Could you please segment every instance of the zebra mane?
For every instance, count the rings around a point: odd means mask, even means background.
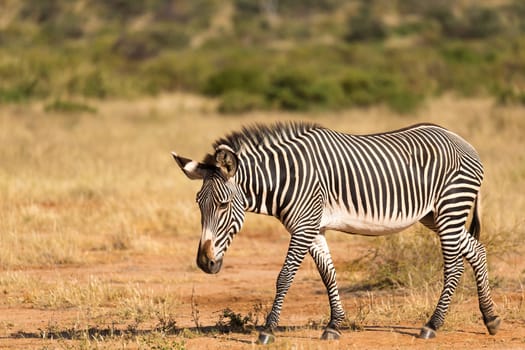
[[[255,124],[251,126],[243,127],[240,131],[236,131],[226,136],[215,141],[213,145],[214,148],[224,144],[232,148],[235,152],[239,152],[244,146],[252,146],[260,144],[266,141],[278,142],[280,140],[288,140],[303,134],[313,129],[316,129],[322,127],[319,125],[314,123],[304,122],[278,122],[270,125],[260,124]]]

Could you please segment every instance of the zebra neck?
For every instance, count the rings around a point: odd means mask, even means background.
[[[274,175],[272,171],[264,170],[260,164],[256,163],[246,166],[240,168],[238,174],[238,182],[244,193],[245,194],[246,202],[245,210],[249,212],[258,213],[267,215],[278,216],[280,211],[278,203],[278,197],[275,192],[276,186],[277,186]]]

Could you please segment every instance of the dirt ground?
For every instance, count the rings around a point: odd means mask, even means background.
[[[206,275],[195,267],[193,252],[197,245],[197,240],[183,239],[181,243],[181,253],[165,257],[151,255],[133,256],[117,259],[118,262],[88,266],[29,269],[21,271],[28,275],[38,276],[43,281],[61,279],[77,279],[81,281],[91,276],[120,283],[136,282],[143,289],[156,290],[174,294],[179,302],[175,314],[177,329],[187,329],[180,334],[170,335],[174,343],[189,349],[247,349],[256,348],[257,331],[225,334],[218,332],[217,323],[220,311],[228,308],[245,316],[259,304],[264,311],[268,311],[274,296],[274,283],[286,251],[287,244],[285,236],[274,236],[263,239],[247,235],[243,237],[242,231],[234,242],[224,261],[223,269],[218,275]],[[285,301],[281,317],[281,329],[276,332],[277,340],[270,348],[315,349],[436,349],[525,348],[525,321],[505,321],[496,337],[488,335],[481,321],[460,325],[445,326],[436,339],[424,341],[416,338],[422,322],[409,319],[399,321],[394,316],[391,320],[366,318],[363,329],[358,331],[346,329],[339,341],[319,341],[323,329],[318,325],[328,316],[328,305],[324,287],[310,258],[306,258]],[[111,343],[97,341],[82,345],[75,340],[68,339],[66,330],[79,319],[79,310],[74,308],[53,310],[30,307],[23,303],[12,303],[20,296],[6,295],[0,305],[0,349],[17,348],[26,349],[81,348],[107,348]],[[365,292],[350,292],[348,283],[340,278],[341,296],[348,315],[357,314],[359,302],[371,297]],[[342,240],[330,243],[336,267],[348,260],[351,243]],[[449,318],[465,309],[477,309],[477,299],[471,298],[450,309]],[[520,296],[516,293],[495,290],[494,296],[501,310],[502,300]],[[411,306],[403,304],[403,298],[394,299],[393,311]],[[129,342],[125,344],[117,342],[115,348],[146,348]],[[43,331],[50,329],[52,323],[55,334],[46,336],[60,339],[43,339]],[[389,292],[377,292],[376,299],[389,298]],[[265,321],[258,315],[258,325]],[[149,325],[143,325],[146,333]]]

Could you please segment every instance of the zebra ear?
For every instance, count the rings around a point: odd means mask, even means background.
[[[224,176],[228,179],[234,176],[237,170],[238,164],[238,160],[237,156],[233,150],[229,146],[225,145],[220,145],[216,148],[215,159],[217,166],[221,171]]]
[[[196,179],[203,179],[207,173],[211,170],[209,165],[179,156],[174,152],[172,152],[172,155],[179,166],[184,173],[185,173],[187,177],[193,180]]]

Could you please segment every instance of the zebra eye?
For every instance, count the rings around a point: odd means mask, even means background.
[[[224,201],[226,202],[220,202],[218,207],[220,208],[218,209],[226,209],[228,207],[229,203],[229,201]]]

